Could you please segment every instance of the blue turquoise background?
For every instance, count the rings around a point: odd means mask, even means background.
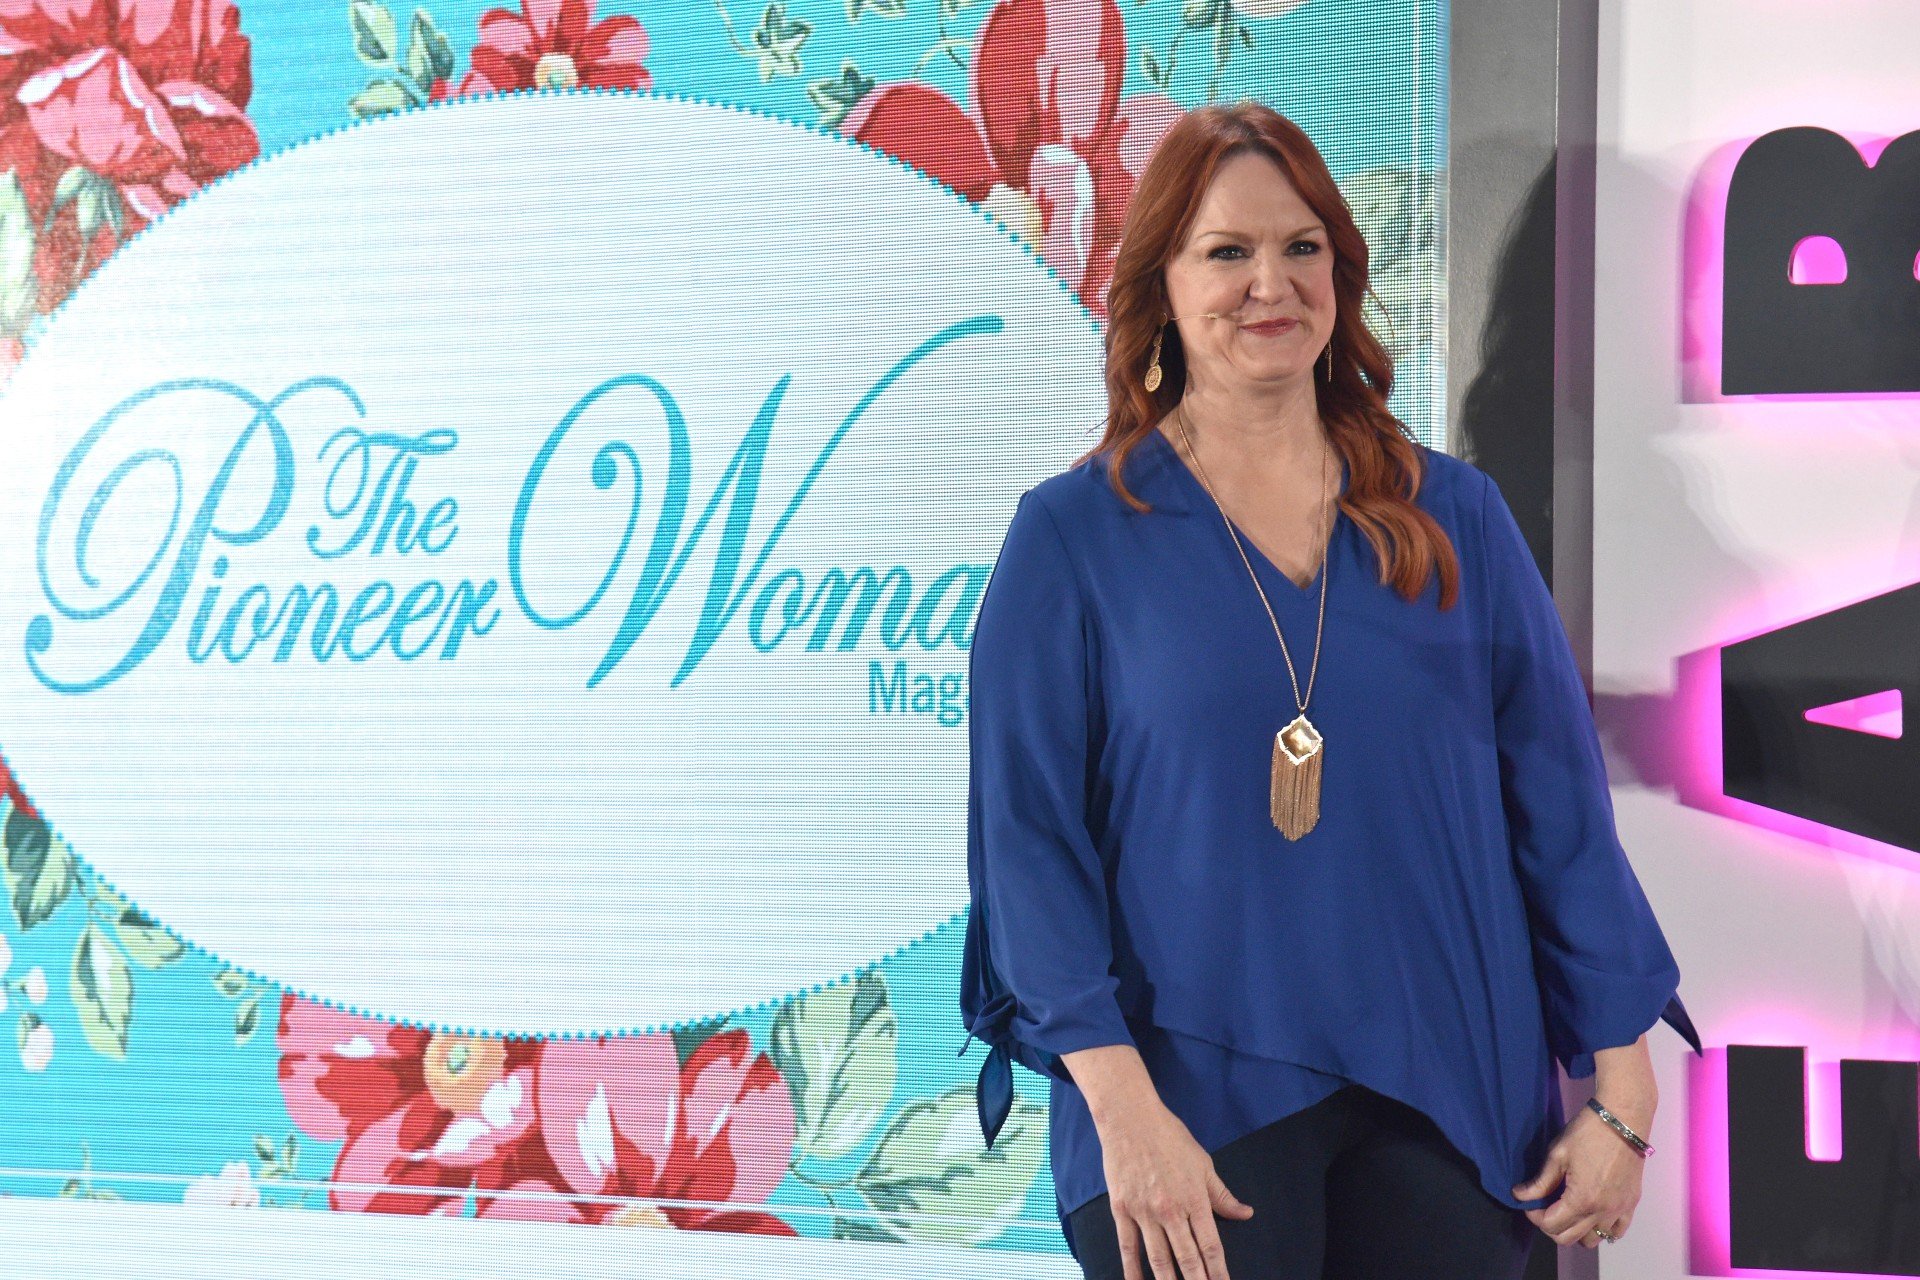
[[[1316,140],[1336,174],[1380,164],[1444,165],[1446,96],[1446,7],[1435,0],[1314,0],[1272,20],[1242,17],[1257,42],[1230,59],[1218,84],[1217,100],[1257,99],[1288,114]],[[799,75],[761,82],[754,62],[728,46],[720,7],[697,0],[667,4],[613,4],[596,13],[632,12],[642,20],[652,45],[647,60],[657,89],[696,94],[815,123],[820,115],[805,94],[805,81],[835,73],[846,58],[882,84],[908,79],[942,35],[939,0],[917,0],[896,20],[869,13],[849,22],[845,0],[795,0],[785,12],[813,23]],[[243,29],[254,38],[256,89],[250,109],[265,155],[337,126],[345,120],[344,102],[367,78],[346,37],[345,6],[283,2],[245,8]],[[1130,49],[1163,48],[1183,29],[1187,0],[1125,0]],[[477,39],[480,16],[493,5],[472,0],[443,0],[427,7],[458,50],[470,49]],[[967,70],[946,56],[926,60],[918,78],[960,101],[967,100]],[[1185,106],[1204,102],[1213,61],[1203,56],[1177,71],[1172,95]],[[950,36],[971,37],[993,5],[973,0],[944,25]],[[725,9],[742,32],[752,29],[763,6],[735,1]],[[1130,58],[1124,94],[1150,91],[1137,55]]]

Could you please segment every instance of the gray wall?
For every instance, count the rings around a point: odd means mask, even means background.
[[[1447,245],[1449,451],[1471,460],[1492,475],[1510,504],[1554,593],[1584,675],[1591,689],[1594,157],[1598,0],[1451,0],[1450,19]],[[1598,1274],[1599,1252],[1579,1246],[1556,1250],[1541,1234],[1527,1273],[1528,1280],[1588,1280]],[[1563,1083],[1570,1116],[1592,1090],[1589,1081]]]

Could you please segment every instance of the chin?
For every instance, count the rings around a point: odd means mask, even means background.
[[[1256,380],[1267,383],[1287,383],[1302,379],[1313,381],[1316,366],[1312,361],[1280,367],[1275,367],[1250,372]]]

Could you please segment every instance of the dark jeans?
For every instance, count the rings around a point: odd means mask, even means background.
[[[1519,1280],[1538,1229],[1519,1211],[1496,1200],[1480,1186],[1476,1168],[1420,1110],[1352,1083],[1312,1106],[1227,1144],[1213,1154],[1215,1169],[1232,1194],[1257,1211],[1247,1220],[1214,1216],[1231,1280]],[[1124,1275],[1109,1197],[1104,1194],[1069,1214],[1079,1262],[1088,1280],[1121,1280]],[[1153,1280],[1152,1265],[1143,1248],[1140,1260],[1143,1280]]]

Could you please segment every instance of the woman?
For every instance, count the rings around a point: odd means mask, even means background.
[[[1063,1234],[1089,1278],[1517,1278],[1536,1232],[1589,1247],[1628,1230],[1657,1099],[1645,1032],[1663,1017],[1700,1047],[1677,993],[1678,968],[1617,840],[1597,733],[1555,606],[1499,489],[1476,467],[1416,443],[1387,411],[1390,359],[1361,318],[1369,251],[1319,153],[1298,126],[1265,107],[1194,110],[1161,140],[1133,195],[1109,293],[1107,434],[1091,453],[1021,496],[979,612],[970,660],[970,913],[960,1001],[970,1031],[993,1047],[980,1076],[980,1121],[990,1146],[1011,1105],[1011,1059],[1051,1077],[1051,1151]],[[1595,1078],[1597,1102],[1565,1122],[1552,1060]]]

